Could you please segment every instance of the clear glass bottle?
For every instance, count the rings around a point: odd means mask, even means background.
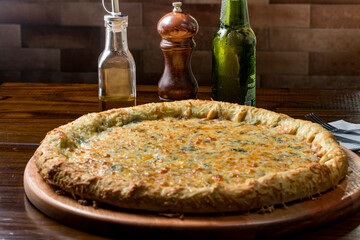
[[[220,22],[220,26],[213,39],[213,64],[212,87],[214,100],[225,101],[248,105],[255,106],[256,102],[256,98],[255,94],[256,88],[255,62],[256,46],[256,37],[250,26],[247,5],[247,0],[222,0]]]
[[[99,83],[99,110],[102,111],[107,110],[112,108],[127,107],[136,105],[136,68],[134,59],[128,48],[127,37],[128,16],[118,13],[110,12],[112,13],[104,16],[106,31],[105,49],[104,50],[99,57],[98,63]]]

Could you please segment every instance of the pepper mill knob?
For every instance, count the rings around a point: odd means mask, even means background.
[[[196,20],[191,15],[184,13],[181,8],[182,4],[181,2],[175,2],[172,4],[174,8],[173,11],[163,16],[159,21],[157,25],[157,32],[161,35],[162,39],[160,46],[164,56],[165,64],[164,71],[158,83],[158,94],[161,101],[170,101],[186,99],[193,99],[197,97],[198,85],[191,68],[191,57],[193,49],[196,45],[193,37],[197,34],[199,26]]]
[[[174,8],[173,11],[174,12],[182,12],[181,5],[182,7],[182,2],[173,2],[172,4]]]

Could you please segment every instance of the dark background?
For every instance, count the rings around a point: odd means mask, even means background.
[[[248,0],[251,25],[257,36],[257,86],[265,88],[277,87],[316,88],[360,88],[360,0]],[[0,0],[0,82],[51,82],[74,83],[97,83],[97,59],[103,48],[104,43],[103,10],[100,0]],[[120,2],[120,9],[129,16],[128,39],[130,49],[135,59],[137,67],[137,84],[157,84],[163,70],[163,57],[159,45],[161,39],[156,30],[157,21],[165,14],[172,10],[171,0],[129,0]],[[210,85],[211,73],[211,39],[219,24],[220,6],[221,0],[183,0],[183,11],[191,14],[199,22],[200,30],[195,39],[197,46],[194,51],[192,59],[193,71],[200,85]],[[106,0],[109,7],[110,0]]]

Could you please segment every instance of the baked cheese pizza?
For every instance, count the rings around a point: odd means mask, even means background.
[[[115,109],[103,112],[87,114],[68,124],[57,128],[49,132],[33,156],[40,174],[50,184],[55,185],[76,197],[111,204],[122,208],[164,212],[189,213],[206,213],[240,211],[248,211],[307,198],[335,187],[346,175],[348,166],[346,155],[333,136],[319,125],[307,121],[294,119],[288,116],[263,109],[222,102],[198,100],[179,101],[147,104],[129,108]]]

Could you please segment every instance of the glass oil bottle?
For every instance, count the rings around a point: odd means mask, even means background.
[[[105,47],[98,60],[99,94],[99,110],[102,111],[114,108],[127,107],[136,105],[136,66],[133,57],[128,48],[127,37],[128,16],[119,12],[119,4],[118,0],[112,0],[112,12],[109,12],[106,8],[103,0],[103,5],[108,14],[104,16],[106,31]]]

